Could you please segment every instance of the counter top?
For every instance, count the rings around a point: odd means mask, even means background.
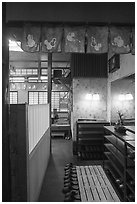
[[[135,134],[135,126],[125,126],[126,130],[127,130]]]
[[[80,124],[88,124],[86,123],[90,124],[88,123],[95,124],[106,124],[104,123],[111,124],[107,121],[103,120],[82,120],[84,121],[80,120],[80,122],[78,119],[77,123]]]
[[[119,133],[115,131],[114,126],[104,126],[104,128],[113,134],[117,137],[121,139],[121,140],[126,142],[129,141],[135,141],[135,134],[129,131],[125,132],[127,133],[125,134],[124,135]]]
[[[131,148],[135,149],[135,141],[127,141],[126,144],[127,142],[128,146],[133,147]]]

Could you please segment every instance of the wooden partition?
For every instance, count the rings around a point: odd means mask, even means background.
[[[50,154],[50,139],[49,116],[49,105],[39,105],[29,106],[25,104],[10,105],[10,142],[11,146],[10,147],[11,169],[11,181],[12,185],[11,190],[12,198],[12,202],[20,202],[33,201],[37,201],[41,187],[42,181],[47,167]]]
[[[28,126],[29,142],[29,153],[33,150],[41,138],[44,134],[45,132],[49,127],[49,105],[29,105],[28,108]]]
[[[28,108],[28,117],[29,147],[29,201],[33,202],[37,201],[41,188],[42,183],[45,173],[47,167],[50,154],[50,138],[49,117],[49,104],[45,105],[29,105]]]

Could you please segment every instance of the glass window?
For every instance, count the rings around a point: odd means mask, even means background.
[[[14,92],[10,92],[10,104],[17,104],[18,102],[18,92],[16,91]]]
[[[47,69],[41,69],[41,75],[47,75]]]
[[[34,92],[30,91],[29,94],[29,104],[47,104],[47,91],[43,92],[35,92],[37,91]]]
[[[52,111],[54,110],[52,109],[57,109],[57,111],[61,112],[66,111],[64,112],[68,111],[69,97],[69,92],[52,92],[51,107]]]
[[[22,75],[26,75],[26,69],[22,69]]]

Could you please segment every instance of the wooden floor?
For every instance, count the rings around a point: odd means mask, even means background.
[[[81,196],[81,201],[84,202],[120,202],[120,201],[112,186],[105,173],[103,169],[100,165],[94,165],[90,166],[76,166],[78,179],[79,183],[80,192]]]

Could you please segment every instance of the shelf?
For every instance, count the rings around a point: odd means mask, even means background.
[[[78,152],[78,157],[82,159],[83,160],[101,160],[102,158],[102,154],[98,153],[90,153]]]
[[[106,139],[112,144],[123,154],[125,153],[125,143],[118,138],[117,138],[113,135],[109,135],[111,136],[105,136]]]
[[[83,152],[91,152],[95,153],[98,152],[96,153],[100,152],[103,153],[103,149],[101,148],[99,147],[101,146],[95,145],[97,146],[93,145],[94,146],[89,145],[91,146],[87,145],[89,146],[81,145],[80,150]]]
[[[114,145],[116,145],[116,138],[112,135],[108,135],[110,136],[106,135],[104,137],[110,142]]]
[[[104,166],[106,162],[108,171],[108,173],[114,184],[115,187],[116,185],[116,190],[121,191],[121,195],[123,195],[123,201],[132,202],[136,199],[134,199],[135,191],[135,185],[130,184],[130,180],[134,182],[135,178],[135,162],[134,157],[135,143],[134,138],[135,140],[135,136],[134,134],[127,131],[125,135],[118,133],[114,130],[114,126],[107,126],[109,127],[104,127],[110,134],[104,136],[104,147],[106,152],[104,154],[108,160],[109,162],[104,161]],[[129,153],[133,158],[134,159],[127,157]],[[122,182],[122,188],[120,188],[120,182]]]
[[[87,138],[81,137],[83,138],[79,138],[78,141],[78,142],[82,142],[86,141],[90,142],[95,141],[103,141],[103,138]]]
[[[109,179],[111,183],[119,198],[122,203],[124,200],[124,192],[119,188],[118,187],[118,186],[115,182],[115,180],[110,171],[108,174],[106,171],[106,174]]]
[[[131,159],[127,157],[127,168],[132,168],[130,167],[135,168],[135,162]]]
[[[111,163],[112,165],[118,173],[122,179],[123,181],[124,173],[125,172],[121,172],[117,166],[115,164],[116,161],[113,160],[115,160],[112,155],[112,153],[108,152],[103,153],[105,154]]]
[[[115,148],[112,144],[105,144],[105,147],[112,153],[122,166],[124,166],[124,159],[123,155],[121,155],[120,151]]]
[[[135,193],[135,188],[130,186],[131,185],[127,182],[126,184],[132,193]]]
[[[119,176],[119,175],[115,169],[113,168],[111,164],[108,164],[108,169],[111,173],[113,177],[115,180],[120,179]]]
[[[126,197],[127,201],[130,202],[134,202],[135,200],[136,199],[131,200],[127,195]]]
[[[131,177],[133,178],[131,179],[135,179],[135,169],[131,168],[129,168],[126,170],[127,172],[130,176]]]

